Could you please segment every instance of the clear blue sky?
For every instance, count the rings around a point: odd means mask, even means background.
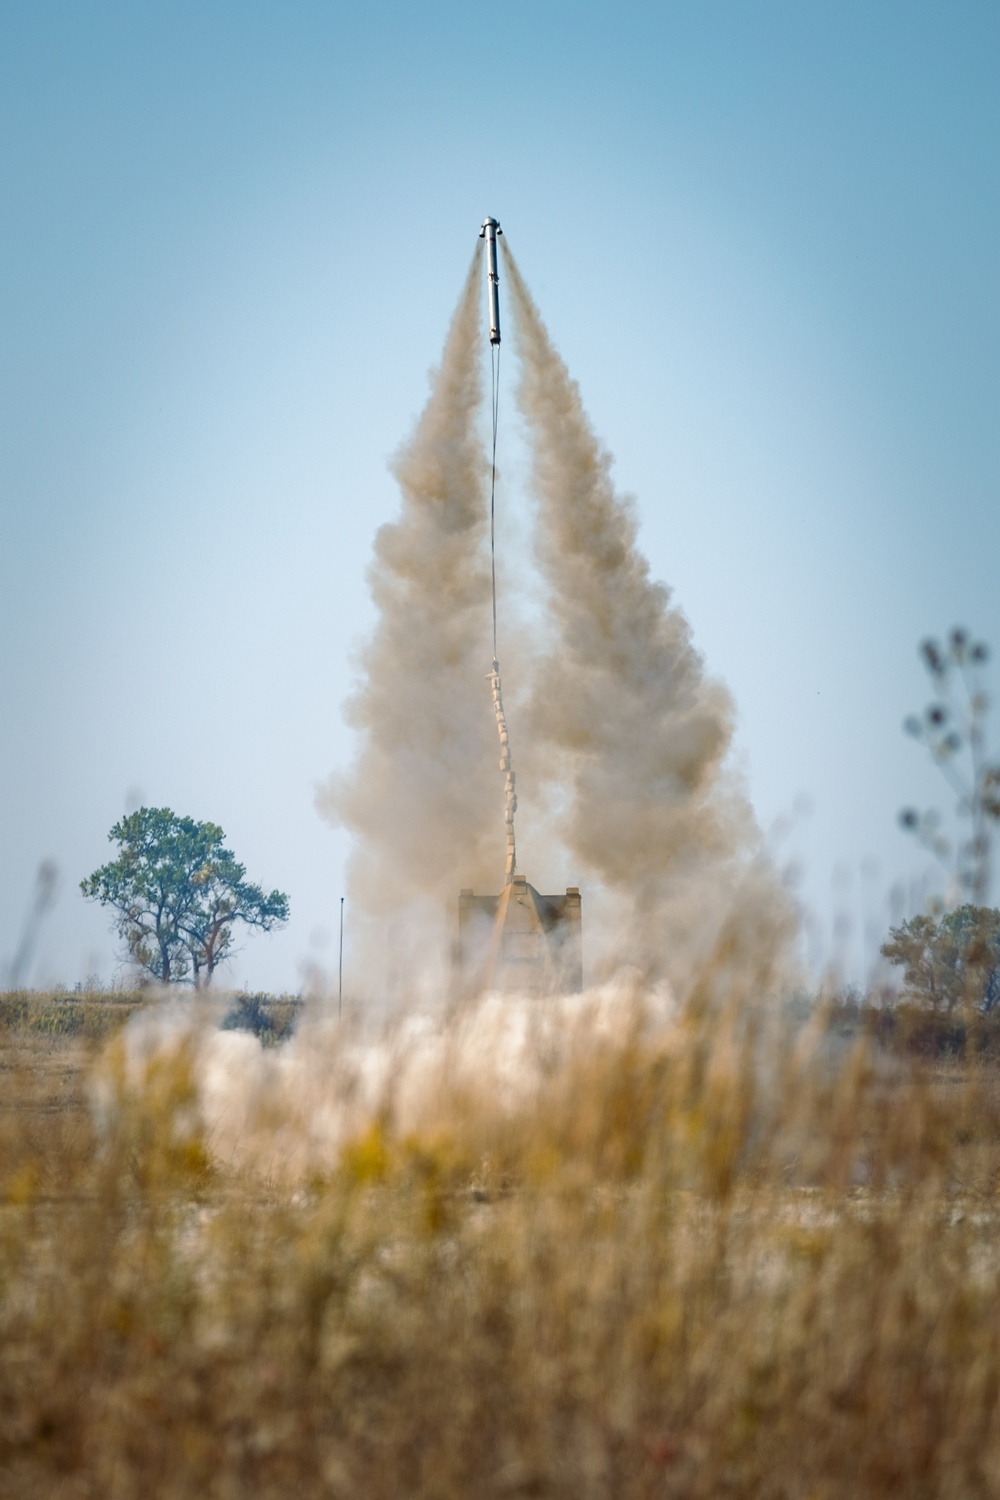
[[[0,965],[14,952],[39,859],[55,858],[62,881],[31,978],[69,982],[115,968],[106,917],[79,897],[76,883],[107,856],[106,831],[131,798],[219,821],[252,877],[290,892],[294,919],[284,935],[250,941],[231,976],[259,987],[296,988],[309,961],[331,962],[345,844],[313,811],[314,787],[352,753],[340,711],[370,612],[364,578],[374,531],[396,505],[385,462],[415,419],[484,213],[499,217],[641,518],[643,545],[739,705],[738,753],[763,824],[810,802],[782,849],[801,861],[824,947],[841,909],[859,926],[892,883],[926,868],[894,823],[901,802],[946,801],[899,722],[928,697],[914,646],[960,620],[999,647],[1000,11],[994,3],[786,3],[530,4],[110,3],[7,0],[0,12],[0,611]]]

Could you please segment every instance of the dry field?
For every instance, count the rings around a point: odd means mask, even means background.
[[[963,1059],[922,1069],[852,1040],[830,1047],[814,1029],[790,1040],[740,1014],[693,1008],[663,1036],[649,1032],[638,1008],[610,1041],[582,1016],[538,1089],[514,1107],[443,1074],[424,1127],[403,1129],[388,1092],[370,1121],[305,1179],[281,1180],[217,1161],[200,1108],[191,1038],[160,1054],[130,1083],[120,1038],[34,1034],[9,1017],[0,1042],[0,1495],[14,1497],[394,1497],[567,1496],[958,1497],[1000,1494],[1000,1070]],[[90,1079],[98,1066],[106,1082],[102,1112],[95,1114]]]

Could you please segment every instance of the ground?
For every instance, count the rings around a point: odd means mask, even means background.
[[[403,1135],[390,1102],[318,1170],[284,1181],[216,1160],[199,1108],[190,1045],[159,1055],[133,1077],[113,1025],[44,1036],[13,1023],[0,1032],[0,1494],[23,1497],[300,1496],[986,1496],[1000,1489],[1000,1264],[996,1191],[1000,1176],[1000,1070],[969,1058],[918,1064],[852,1036],[837,1046],[771,1043],[736,1017],[685,1018],[665,1041],[636,1026],[594,1041],[584,1024],[535,1101],[514,1113],[441,1084],[432,1128]],[[284,1128],[272,1098],[271,1128]]]

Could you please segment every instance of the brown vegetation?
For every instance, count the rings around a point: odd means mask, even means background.
[[[377,1112],[307,1180],[281,1185],[216,1162],[194,1075],[195,1031],[150,1058],[139,1080],[120,1041],[107,1042],[99,1067],[115,1087],[96,1117],[87,1094],[97,1044],[15,1030],[0,1034],[0,1493],[22,1497],[359,1496],[966,1496],[994,1494],[1000,1479],[1000,1258],[996,1193],[1000,1178],[1000,1074],[968,1057],[927,1067],[879,1053],[863,1035],[839,1041],[815,1022],[796,1035],[749,1009],[714,1011],[702,997],[664,1029],[649,1028],[639,1000],[612,1037],[584,1008],[534,1093],[512,1109],[490,1091],[442,1081],[421,1131],[402,1130],[389,1091]]]

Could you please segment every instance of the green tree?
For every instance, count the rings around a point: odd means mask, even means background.
[[[922,914],[890,930],[890,940],[881,947],[881,954],[904,971],[904,995],[908,999],[948,1012],[966,1004],[987,1013],[1000,1004],[1000,911],[967,904],[937,920]]]
[[[80,883],[83,895],[115,910],[115,926],[131,958],[146,974],[164,984],[189,981],[198,986],[208,986],[219,963],[233,952],[233,932],[238,923],[268,932],[288,920],[288,898],[279,891],[265,892],[245,879],[245,868],[225,846],[223,830],[217,825],[175,815],[169,808],[142,808],[119,821],[107,836],[120,849],[117,857]]]
[[[195,985],[199,987],[210,985],[216,967],[233,953],[234,928],[239,924],[267,932],[288,921],[289,905],[287,896],[277,890],[267,893],[259,886],[246,880],[245,866],[237,861],[231,851],[221,848],[221,829],[219,845],[192,878],[197,890],[197,899],[181,920],[181,927],[191,960]]]

